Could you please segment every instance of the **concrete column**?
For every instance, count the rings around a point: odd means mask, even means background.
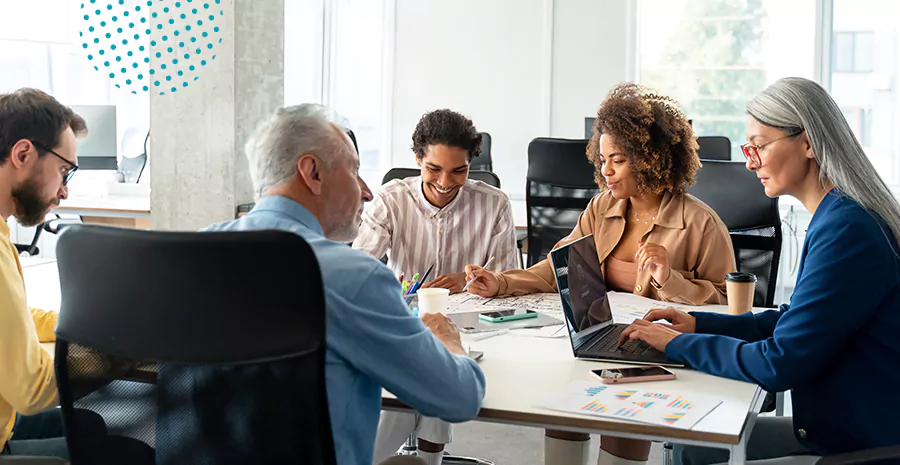
[[[195,230],[215,222],[234,219],[237,205],[254,201],[244,146],[256,125],[284,104],[284,0],[182,0],[178,3],[171,1],[154,1],[149,11],[158,15],[150,19],[151,37],[157,44],[151,48],[150,67],[156,71],[149,83],[159,80],[161,86],[151,86],[150,109],[151,226],[155,229],[178,230]],[[178,46],[180,42],[186,43],[183,51]],[[191,55],[189,59],[181,60],[185,53]],[[199,41],[191,43],[190,37],[196,37]],[[180,28],[177,39],[172,33]],[[173,65],[173,58],[182,61]],[[176,76],[179,69],[185,75]],[[174,79],[165,81],[167,75]]]

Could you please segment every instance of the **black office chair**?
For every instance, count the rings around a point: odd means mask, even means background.
[[[23,243],[13,243],[20,257],[24,257],[35,256],[41,253],[38,245],[43,225],[38,225],[35,229],[31,242],[27,244]]]
[[[350,129],[346,129],[346,132],[348,136],[351,140],[357,153],[358,155],[359,153],[358,144],[357,139],[354,132]]]
[[[58,234],[65,228],[74,224],[81,224],[80,218],[64,218],[57,214],[51,213],[52,218],[47,220],[36,228],[32,240],[30,244],[14,244],[18,252],[21,257],[35,256],[41,253],[38,244],[43,230],[52,234]]]
[[[276,231],[199,233],[147,231],[76,225],[61,234],[57,251],[62,297],[55,358],[60,397],[71,459],[74,465],[104,463],[206,464],[269,463],[336,464],[325,387],[325,300],[318,264],[310,246],[297,235]],[[88,409],[104,416],[114,447],[96,447],[96,441],[82,436],[72,408]]]
[[[121,182],[134,184],[138,183],[146,166],[148,158],[148,144],[150,135],[149,130],[145,136],[142,147],[142,152],[135,156],[131,156],[132,154],[123,155],[119,161],[118,172],[121,176]],[[125,135],[125,139],[133,138],[137,129],[131,128]],[[123,143],[123,151],[127,150],[125,141]]]
[[[762,185],[753,173],[745,169],[744,162],[712,161],[706,160],[699,171],[694,185],[688,191],[708,205],[717,213],[729,230],[739,271],[754,273],[757,277],[753,305],[759,307],[773,307],[782,243],[781,222],[777,198],[773,199],[766,196]]]
[[[532,266],[545,258],[547,254],[558,241],[569,234],[576,224],[580,214],[584,211],[590,201],[599,191],[594,179],[595,167],[586,157],[588,140],[578,140],[543,138],[536,138],[528,146],[528,170],[526,179],[527,239],[528,243],[527,266]]]
[[[883,465],[900,463],[900,446],[890,446],[853,452],[824,457],[817,461],[816,465],[857,465],[870,464]]]
[[[697,142],[699,147],[698,151],[698,155],[701,160],[710,160],[731,161],[731,142],[727,137],[721,136],[702,136],[697,138]]]
[[[491,171],[472,170],[470,169],[468,177],[473,180],[480,181],[499,189],[501,187],[499,177]],[[419,169],[407,168],[392,168],[383,176],[382,185],[394,179],[404,179],[410,177],[417,176],[421,173]]]
[[[63,459],[51,457],[20,456],[4,455],[0,455],[0,465],[69,465],[69,462]]]
[[[489,171],[493,171],[491,151],[492,140],[490,134],[482,131],[481,136],[482,136],[481,151],[479,155],[473,159],[470,165],[470,170]]]

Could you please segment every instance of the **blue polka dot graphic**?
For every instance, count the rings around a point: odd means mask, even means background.
[[[116,87],[136,94],[140,92],[155,92],[161,95],[175,93],[198,80],[216,57],[216,50],[222,42],[221,30],[224,14],[219,0],[84,0],[79,14],[83,19],[79,34],[82,44],[82,51],[95,70],[111,80]]]

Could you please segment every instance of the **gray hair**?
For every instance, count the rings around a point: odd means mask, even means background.
[[[258,195],[267,189],[290,179],[297,172],[297,161],[303,154],[313,154],[329,169],[333,166],[336,155],[352,149],[336,132],[334,126],[346,130],[346,121],[330,108],[316,104],[303,104],[281,108],[271,117],[260,124],[247,143],[245,149],[255,193]]]
[[[900,243],[900,206],[883,180],[876,171],[857,140],[837,104],[825,90],[815,82],[801,78],[785,78],[779,80],[760,93],[747,106],[747,112],[761,123],[789,132],[806,131],[819,169],[819,182],[825,187],[829,181],[844,195],[857,202],[869,212],[875,214],[884,221],[896,239]]]

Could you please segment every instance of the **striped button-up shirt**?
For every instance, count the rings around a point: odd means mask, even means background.
[[[500,190],[479,181],[467,180],[453,200],[443,208],[434,207],[423,194],[421,176],[387,182],[363,213],[360,234],[352,246],[379,258],[388,255],[388,265],[396,275],[405,274],[409,279],[416,273],[423,274],[431,265],[435,266],[427,281],[445,274],[464,272],[467,264],[484,265],[491,256],[495,258],[489,269],[499,271],[515,268],[517,251],[514,224],[508,197]]]

